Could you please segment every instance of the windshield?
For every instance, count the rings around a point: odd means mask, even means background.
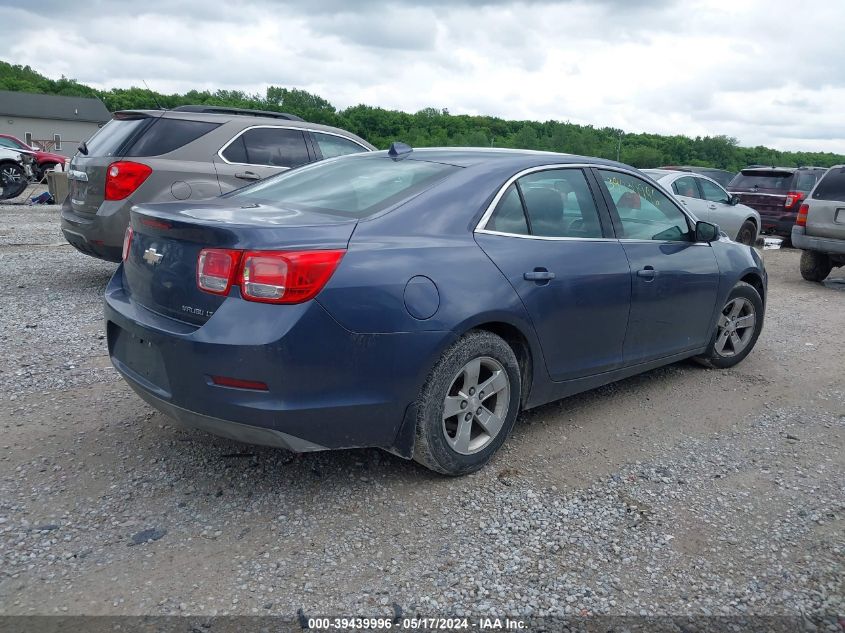
[[[410,197],[461,168],[456,166],[408,159],[395,161],[388,158],[364,159],[351,155],[346,157],[321,162],[293,170],[226,195],[242,202],[251,202],[285,206],[298,210],[318,212],[362,219]]]

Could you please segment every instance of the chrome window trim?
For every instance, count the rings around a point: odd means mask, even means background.
[[[494,235],[526,239],[549,241],[566,241],[589,242],[618,242],[618,239],[605,237],[598,238],[576,237],[566,237],[544,236],[511,233],[486,229],[477,229],[473,232],[479,234]]]
[[[339,137],[349,141],[361,147],[364,151],[368,152],[373,151],[368,148],[357,141],[339,133],[325,131],[307,127],[303,127],[280,125],[259,124],[247,127],[242,129],[218,150],[217,155],[225,164],[233,165],[263,167],[267,167],[284,171],[292,169],[291,167],[278,166],[248,163],[233,162],[228,160],[223,156],[223,152],[242,135],[248,131],[255,129],[280,129],[297,130],[304,133],[305,132],[325,134]]]

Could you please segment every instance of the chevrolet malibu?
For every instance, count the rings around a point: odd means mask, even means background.
[[[689,357],[719,369],[734,366],[751,352],[763,326],[767,276],[756,250],[728,240],[716,225],[696,220],[666,191],[634,169],[615,162],[559,154],[504,150],[416,149],[396,143],[389,151],[347,156],[305,166],[209,201],[134,206],[123,249],[123,262],[107,286],[105,310],[109,351],[114,366],[145,401],[183,424],[237,440],[303,451],[377,446],[448,475],[466,474],[482,467],[505,441],[520,411]]]

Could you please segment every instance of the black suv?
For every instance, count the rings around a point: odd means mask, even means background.
[[[790,242],[792,230],[801,204],[827,169],[819,167],[754,167],[743,169],[727,186],[728,191],[739,196],[740,202],[758,211],[762,221],[761,233],[776,235],[784,239],[785,245]]]

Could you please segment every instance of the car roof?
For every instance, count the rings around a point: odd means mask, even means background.
[[[330,126],[309,122],[259,116],[251,114],[241,114],[229,112],[197,112],[189,110],[152,110],[134,109],[117,111],[113,113],[113,118],[150,117],[161,117],[213,123],[226,123],[234,121],[240,124],[245,128],[251,127],[266,126],[307,129],[312,131],[332,133],[353,139],[374,150],[375,147],[364,139],[346,130]]]
[[[549,164],[587,164],[601,166],[618,167],[631,170],[630,166],[604,159],[577,155],[534,150],[499,148],[445,147],[415,148],[407,155],[407,159],[444,163],[464,167],[494,163],[528,167]],[[364,158],[389,156],[386,150],[357,156]]]

